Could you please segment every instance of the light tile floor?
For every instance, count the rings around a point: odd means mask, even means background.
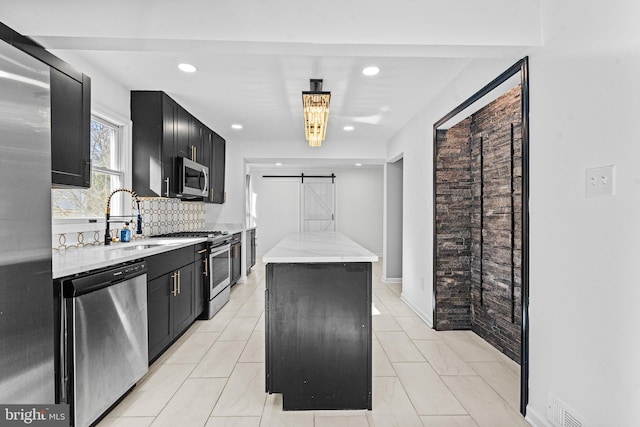
[[[264,265],[258,263],[245,283],[235,285],[232,289],[230,302],[210,321],[198,321],[155,363],[133,391],[100,423],[99,427],[141,427],[154,426],[203,427],[387,427],[515,427],[528,425],[519,413],[519,366],[497,351],[478,336],[469,331],[437,332],[430,328],[400,300],[401,284],[384,284],[381,280],[381,262],[374,263],[373,298],[375,313],[373,320],[373,411],[304,411],[282,412],[282,395],[265,393],[264,375]]]

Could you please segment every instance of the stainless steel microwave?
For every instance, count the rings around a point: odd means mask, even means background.
[[[209,171],[208,167],[200,164],[184,157],[178,157],[178,170],[179,172],[178,181],[180,185],[179,194],[187,198],[190,196],[207,198],[209,194]]]

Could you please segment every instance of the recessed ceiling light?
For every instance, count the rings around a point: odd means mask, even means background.
[[[240,124],[235,123],[237,124],[233,124],[230,126],[234,129],[239,130],[243,128],[244,127]]]
[[[346,127],[345,125],[343,129],[346,131],[352,131],[354,130],[354,126],[348,125]]]
[[[189,73],[192,73],[197,71],[197,69],[194,65],[187,63],[181,63],[177,65],[179,66],[178,67],[181,71]]]
[[[278,166],[282,166],[282,163],[279,163],[279,162],[274,165]]]
[[[355,166],[358,167],[362,166],[362,163],[356,163]]]
[[[365,76],[372,76],[376,75],[380,72],[380,68],[376,66],[370,66],[363,69],[362,72]]]

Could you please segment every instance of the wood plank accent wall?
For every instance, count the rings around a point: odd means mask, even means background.
[[[521,299],[521,243],[522,180],[521,92],[519,85],[447,131],[438,131],[436,165],[436,243],[437,249],[436,276],[436,330],[471,329],[516,362],[520,362],[520,349],[522,314]]]

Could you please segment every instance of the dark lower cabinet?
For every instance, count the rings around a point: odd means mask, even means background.
[[[232,285],[236,283],[240,279],[242,270],[241,269],[241,254],[242,252],[241,237],[240,233],[238,233],[232,237],[235,239],[232,242],[230,250],[231,252],[231,276],[230,281]]]
[[[208,253],[208,247],[206,242],[195,246],[194,277],[194,318],[198,318],[204,309],[204,287],[208,285],[209,278]]]
[[[148,340],[149,362],[153,361],[172,341],[173,337],[173,330],[171,314],[171,302],[170,287],[173,280],[167,275],[148,281],[147,286],[148,327]]]
[[[257,229],[253,228],[246,231],[246,240],[245,244],[246,248],[246,274],[249,275],[253,266],[255,266],[256,260],[256,230]]]
[[[178,275],[175,277],[176,287],[172,290],[173,318],[173,329],[174,337],[178,336],[193,322],[195,309],[194,304],[194,266],[193,263],[179,269],[174,274]]]
[[[175,339],[181,335],[194,320],[196,316],[196,283],[195,272],[194,247],[190,246],[146,258],[148,267],[147,276],[148,328],[149,362],[153,362]]]
[[[372,329],[371,320],[372,286],[371,263],[271,263],[266,266],[265,320],[266,324],[266,392],[283,394],[283,410],[327,410],[372,409]]]

